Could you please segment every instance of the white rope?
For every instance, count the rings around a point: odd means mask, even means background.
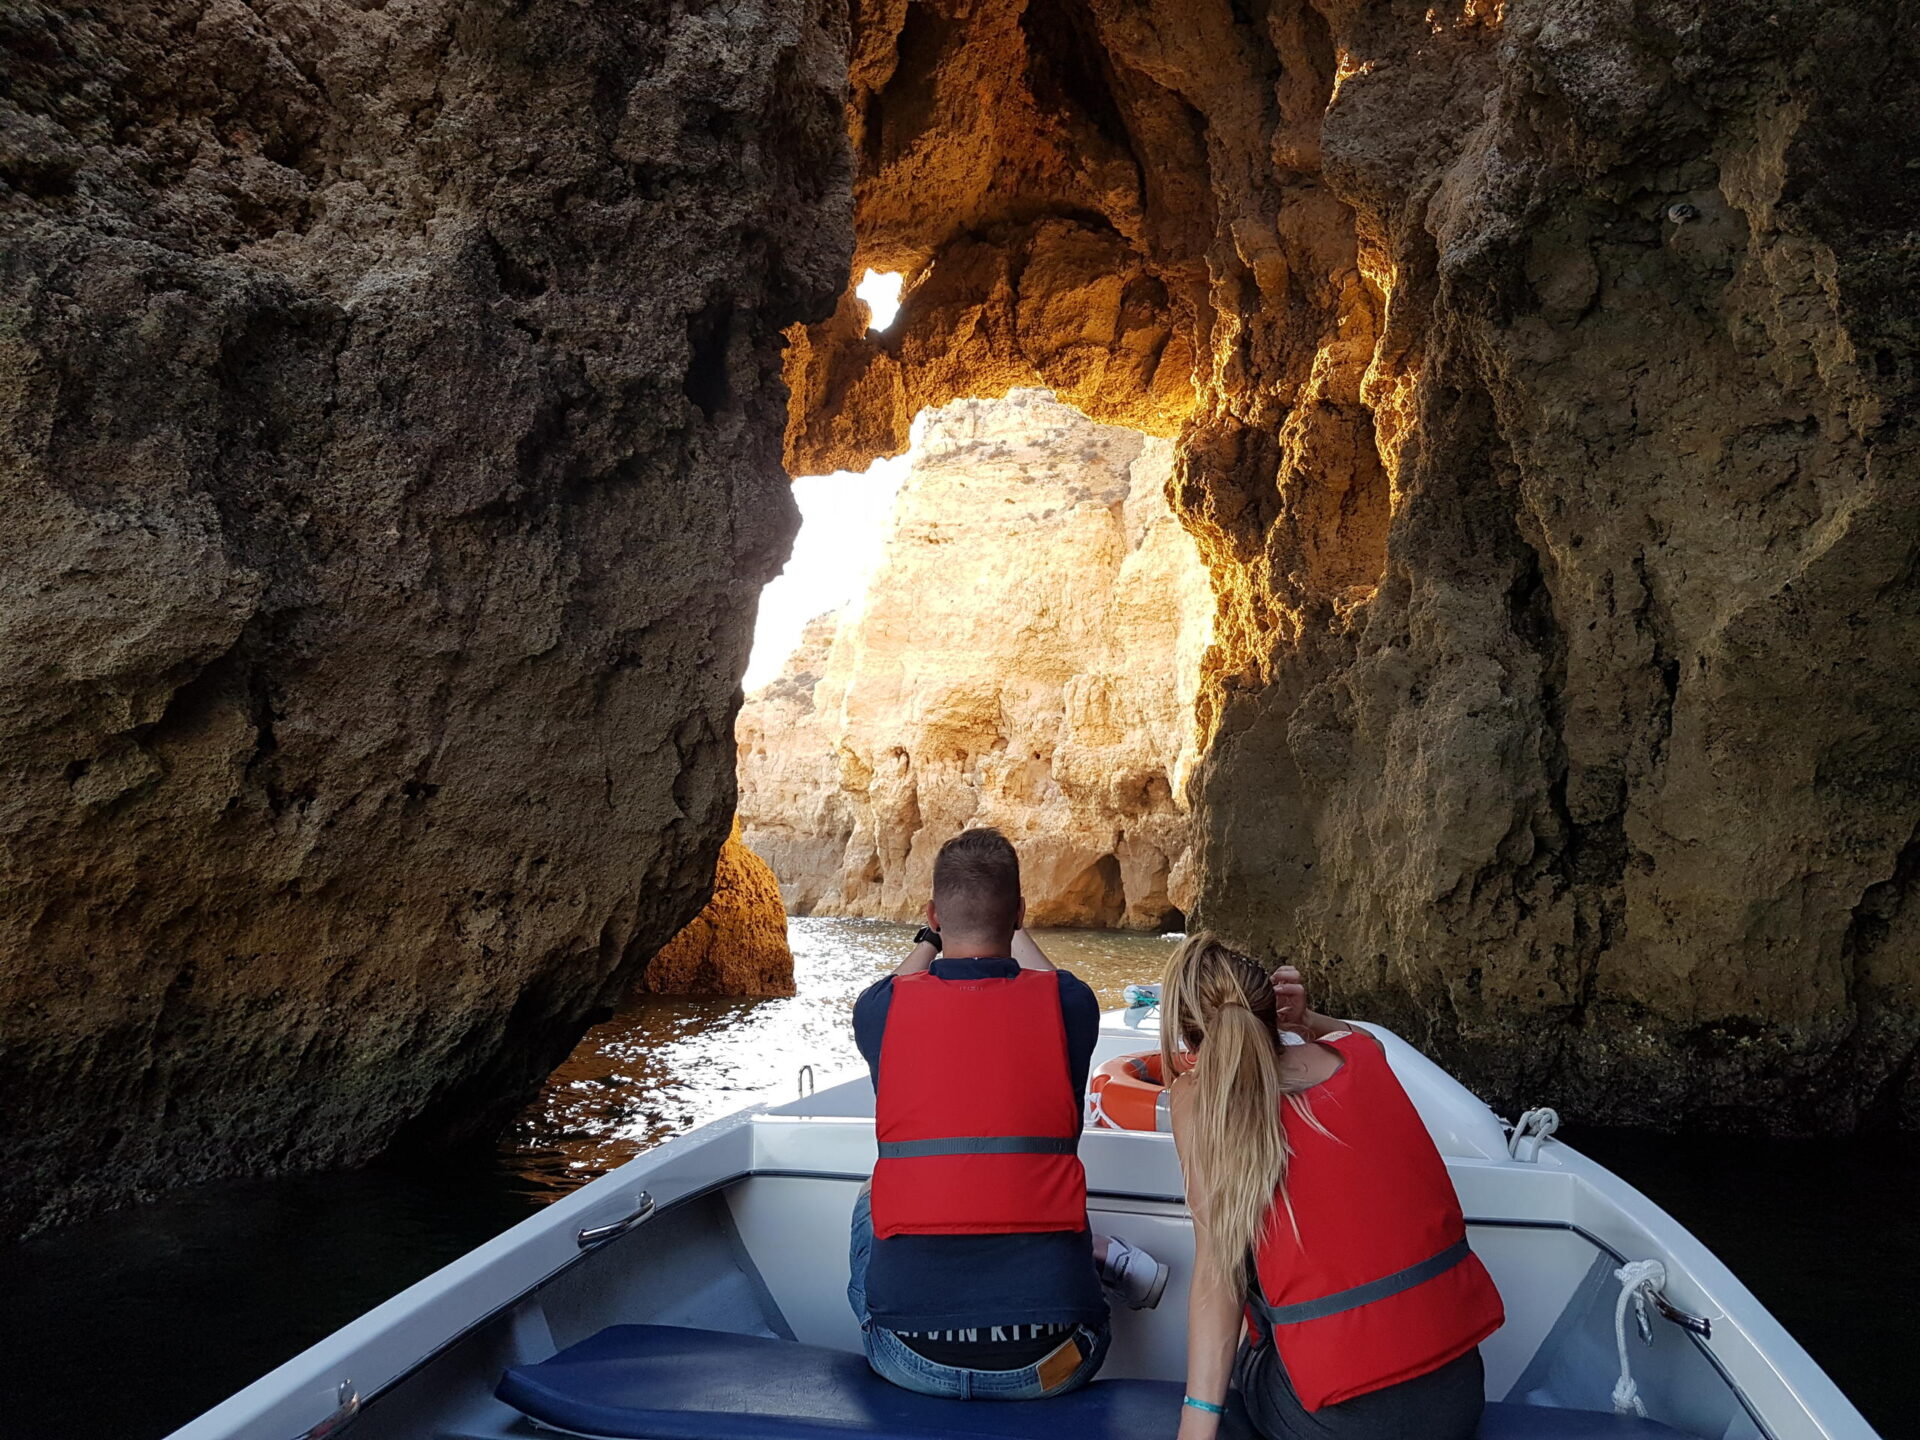
[[[1086,1097],[1084,1124],[1090,1128],[1120,1129],[1121,1127],[1106,1115],[1103,1105],[1104,1086],[1101,1090],[1089,1092]]]
[[[1557,1131],[1561,1120],[1556,1111],[1549,1107],[1541,1107],[1524,1112],[1515,1124],[1508,1141],[1509,1153],[1512,1158],[1529,1163],[1536,1161],[1542,1143]],[[1526,1154],[1520,1154],[1522,1143],[1532,1141]]]
[[[1612,1393],[1612,1403],[1615,1414],[1631,1414],[1644,1418],[1647,1412],[1631,1373],[1625,1330],[1627,1312],[1630,1301],[1637,1310],[1642,1331],[1649,1334],[1646,1308],[1648,1295],[1663,1288],[1667,1273],[1660,1261],[1650,1259],[1626,1263],[1614,1272],[1622,1287],[1617,1303],[1614,1324],[1620,1372]]]

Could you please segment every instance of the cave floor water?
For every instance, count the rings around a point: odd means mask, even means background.
[[[911,926],[809,917],[792,921],[798,994],[756,1002],[644,996],[587,1036],[493,1156],[472,1161],[205,1187],[0,1249],[0,1287],[11,1325],[0,1359],[0,1440],[154,1440],[360,1313],[576,1186],[662,1139],[750,1102],[793,1095],[802,1063],[824,1077],[857,1062],[846,1017],[853,996],[903,954]],[[1889,1438],[1919,1434],[1920,1232],[1911,1222],[1920,1192],[1920,1136],[1792,1143],[1648,1135],[1570,1127],[1564,1136],[1642,1188],[1713,1246]],[[1116,1006],[1125,983],[1155,978],[1171,942],[1159,936],[1057,931],[1042,937],[1050,953]]]

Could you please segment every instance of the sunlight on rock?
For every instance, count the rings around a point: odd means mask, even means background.
[[[866,471],[795,477],[792,490],[804,521],[782,573],[762,590],[751,657],[742,683],[749,694],[776,677],[810,621],[848,605],[863,591],[871,571],[879,563],[895,495],[908,464],[906,455],[876,460]]]

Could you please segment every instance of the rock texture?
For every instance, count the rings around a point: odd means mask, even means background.
[[[738,820],[720,853],[713,884],[713,896],[704,909],[648,961],[641,983],[647,991],[675,995],[782,996],[794,994],[794,962],[787,935],[787,915],[778,882],[770,866],[743,843]]]
[[[767,0],[748,6],[117,0],[77,8],[25,0],[0,14],[0,492],[5,501],[0,618],[0,1234],[183,1181],[357,1162],[394,1143],[453,1140],[497,1125],[706,898],[733,806],[731,726],[759,585],[780,566],[796,519],[779,466],[781,328],[827,315],[847,276],[844,18],[825,0]]]
[[[1020,850],[1030,924],[1153,927],[1176,921],[1191,900],[1186,774],[1193,757],[1193,699],[1213,608],[1204,568],[1163,498],[1172,447],[1131,430],[1093,423],[1039,391],[1017,391],[1001,402],[956,401],[920,420],[881,565],[854,607],[812,625],[784,674],[752,697],[739,718],[741,809],[747,843],[771,862],[793,911],[914,919],[924,911],[937,847],[971,822],[999,825]]]
[[[899,449],[917,405],[1043,383],[1095,415],[1177,435],[1174,500],[1205,555],[1221,603],[1198,705],[1206,749],[1196,777],[1201,918],[1263,954],[1300,961],[1330,1002],[1400,1025],[1505,1106],[1542,1098],[1589,1119],[1803,1131],[1920,1117],[1920,759],[1920,469],[1915,453],[1920,180],[1906,145],[1920,118],[1920,13],[1896,0],[1367,0],[1025,0],[857,0],[848,123],[859,155],[856,264],[906,273],[903,310],[888,333],[867,337],[851,302],[794,347],[790,464],[816,470]]]

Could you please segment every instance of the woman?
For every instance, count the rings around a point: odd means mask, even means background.
[[[1479,1345],[1504,1319],[1499,1297],[1481,1262],[1467,1249],[1463,1218],[1444,1163],[1374,1038],[1306,1010],[1302,997],[1284,1024],[1273,980],[1254,962],[1203,933],[1188,937],[1171,961],[1161,998],[1164,1074],[1192,1065],[1170,1088],[1172,1124],[1195,1224],[1196,1264],[1190,1295],[1187,1393],[1179,1440],[1214,1440],[1232,1375],[1257,1430],[1271,1440],[1467,1440],[1476,1430],[1484,1401]],[[1298,994],[1297,976],[1282,971],[1282,990]],[[1305,1037],[1305,1043],[1283,1043],[1283,1027]]]

